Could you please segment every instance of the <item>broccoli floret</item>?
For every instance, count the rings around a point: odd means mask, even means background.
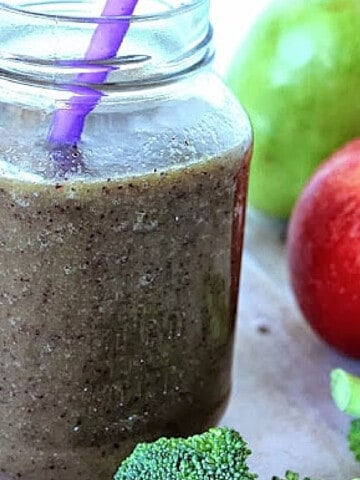
[[[214,427],[207,432],[186,438],[161,438],[151,443],[141,443],[137,445],[130,456],[123,461],[114,477],[114,480],[256,480],[258,475],[250,472],[247,463],[247,457],[252,453],[239,433],[226,427]],[[301,478],[298,473],[288,470],[285,474],[284,478],[273,476],[271,480],[315,480],[311,477]],[[360,480],[360,478],[355,478],[351,480]]]
[[[161,438],[152,443],[141,443],[136,446],[132,454],[123,461],[115,475],[114,480],[238,480],[255,480],[257,475],[250,473],[246,461],[251,452],[247,444],[236,431],[223,427],[214,427],[207,432],[186,438]]]
[[[352,375],[349,373],[341,369],[336,369],[331,372],[330,380],[331,392],[334,401],[338,408],[342,411],[357,418],[351,421],[348,436],[350,450],[354,453],[356,460],[360,461],[360,377]]]
[[[289,470],[285,472],[285,478],[283,479],[279,477],[275,476],[272,477],[272,480],[300,480],[300,476],[299,474]],[[302,480],[313,480],[312,478],[308,477],[304,477],[304,479]]]
[[[350,449],[354,454],[356,459],[356,460],[360,462],[360,418],[351,421],[350,426],[350,428],[348,434],[348,438]]]
[[[275,476],[272,477],[272,480],[300,480],[301,478],[299,474],[289,470],[285,472],[285,477],[283,478]],[[314,480],[314,477],[304,477],[303,480]],[[360,480],[360,478],[354,478],[351,480]]]

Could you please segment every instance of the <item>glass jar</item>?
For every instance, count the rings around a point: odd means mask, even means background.
[[[98,0],[27,2],[0,2],[0,428],[2,435],[0,470],[4,479],[49,480],[101,480],[109,478],[137,441],[197,433],[218,422],[229,398],[235,318],[236,314],[249,162],[252,148],[252,133],[248,118],[212,70],[213,49],[208,14],[209,0],[140,0],[133,17],[100,17]],[[127,21],[125,37],[115,58],[87,58],[87,47],[99,24],[115,28]],[[62,139],[53,140],[57,121],[70,130],[79,105],[88,107],[79,137],[69,143]]]

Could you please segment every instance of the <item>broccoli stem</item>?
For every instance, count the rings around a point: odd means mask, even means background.
[[[342,369],[338,368],[333,370],[330,375],[330,388],[332,397],[335,403],[340,410],[354,417],[360,417],[360,377],[351,374]]]

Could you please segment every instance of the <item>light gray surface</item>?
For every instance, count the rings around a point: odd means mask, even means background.
[[[318,339],[304,321],[295,304],[288,282],[283,241],[285,228],[283,224],[270,220],[250,211],[248,217],[242,275],[239,316],[234,365],[234,386],[228,409],[221,423],[236,428],[249,443],[253,452],[250,463],[261,479],[271,479],[272,475],[283,475],[286,469],[293,469],[301,473],[331,480],[346,480],[360,475],[360,464],[356,463],[347,447],[346,435],[350,419],[335,408],[329,393],[329,371],[335,367],[343,367],[360,374],[360,363],[338,355]],[[270,330],[267,334],[258,332],[264,325]]]
[[[251,211],[248,217],[243,265],[237,340],[235,350],[233,391],[228,409],[221,423],[238,429],[249,443],[253,452],[250,463],[262,480],[271,479],[272,474],[283,475],[286,469],[293,469],[304,475],[311,475],[329,480],[347,480],[360,475],[360,467],[348,450],[346,436],[350,419],[335,408],[329,393],[329,373],[333,367],[343,367],[360,374],[360,362],[351,361],[337,354],[319,340],[312,332],[303,319],[296,306],[288,282],[283,239],[285,231],[285,225],[260,216]],[[214,40],[217,52],[215,67],[221,75],[225,74],[234,52],[258,14],[270,0],[240,0],[235,4],[233,0],[211,0],[211,14],[215,32]],[[259,334],[258,327],[268,326],[269,334]]]

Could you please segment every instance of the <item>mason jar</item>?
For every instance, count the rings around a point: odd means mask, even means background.
[[[219,422],[231,390],[231,370],[252,133],[249,119],[212,69],[213,51],[208,0],[139,0],[132,15],[109,15],[98,0],[30,2],[16,0],[0,3],[0,476],[2,480],[108,480],[136,443],[163,436],[185,436],[202,431]],[[107,39],[121,31],[122,35],[114,52],[105,49]]]

